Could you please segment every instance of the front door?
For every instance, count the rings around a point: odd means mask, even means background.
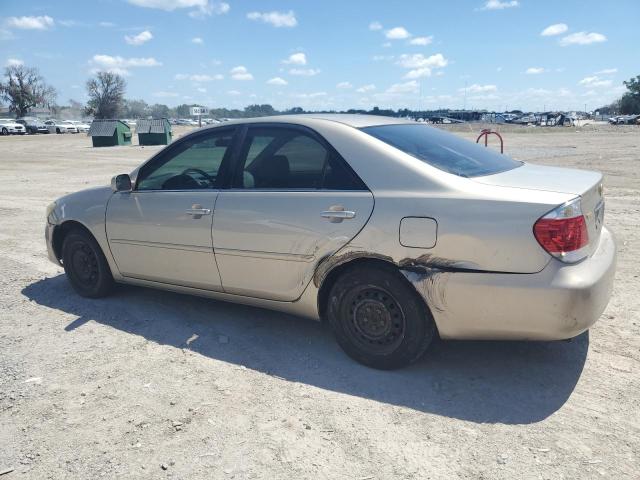
[[[216,203],[213,230],[214,248],[225,292],[274,300],[291,301],[299,297],[311,279],[318,263],[324,257],[333,253],[350,241],[366,223],[373,208],[373,196],[333,148],[310,130],[285,126],[257,126],[249,127],[240,151],[231,189],[221,190]]]
[[[176,142],[141,168],[133,191],[115,193],[108,203],[106,223],[109,245],[120,273],[126,277],[212,290],[221,290],[221,282],[213,250],[211,233],[213,214],[222,178],[223,165],[228,163],[235,129],[214,130]]]

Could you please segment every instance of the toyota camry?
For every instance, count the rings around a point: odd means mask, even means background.
[[[115,176],[109,186],[81,191],[56,200],[47,209],[46,240],[50,259],[63,266],[71,286],[83,297],[107,296],[115,282],[148,286],[273,309],[327,321],[342,348],[355,360],[379,369],[403,367],[421,357],[437,334],[444,339],[497,339],[552,340],[572,338],[592,326],[608,304],[615,270],[616,249],[613,236],[604,225],[603,176],[597,172],[535,165],[516,160],[431,126],[401,119],[360,115],[293,115],[226,122],[194,131],[169,145],[132,172]]]

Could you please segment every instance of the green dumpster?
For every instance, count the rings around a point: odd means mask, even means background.
[[[88,134],[88,136],[92,137],[93,147],[99,147],[125,145],[130,145],[132,136],[129,125],[119,120],[107,119],[97,119],[92,122]]]
[[[138,120],[136,127],[136,131],[138,136],[139,145],[168,145],[172,139],[172,132],[170,122],[165,118],[160,119],[148,119]]]

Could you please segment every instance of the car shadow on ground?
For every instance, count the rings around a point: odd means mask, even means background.
[[[78,317],[63,328],[70,332],[91,320],[158,343],[191,350],[207,357],[239,365],[291,381],[430,413],[480,423],[526,424],[541,421],[556,411],[567,401],[579,379],[586,359],[589,342],[588,332],[568,342],[436,342],[423,360],[405,369],[388,372],[369,369],[350,360],[336,344],[329,329],[320,323],[266,310],[207,299],[142,288],[121,286],[107,299],[92,300],[79,297],[71,288],[63,275],[38,281],[24,288],[22,292],[31,301]]]

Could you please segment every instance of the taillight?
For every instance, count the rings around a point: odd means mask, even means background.
[[[586,257],[588,253],[586,248],[589,242],[586,220],[581,210],[580,197],[558,207],[539,219],[534,225],[533,229],[535,237],[541,246],[551,255],[567,263],[574,263]]]

